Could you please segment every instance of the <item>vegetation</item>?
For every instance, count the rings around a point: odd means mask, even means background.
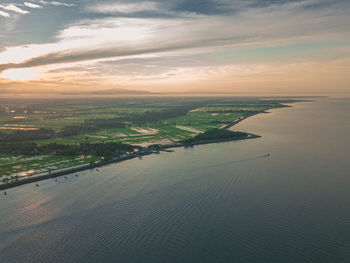
[[[51,138],[55,136],[55,132],[53,129],[49,128],[49,129],[42,127],[34,130],[15,130],[11,133],[0,133],[0,142],[3,141],[7,142],[10,141],[16,142],[21,141],[35,140],[46,139]]]
[[[249,138],[250,134],[242,132],[230,131],[230,130],[214,128],[203,133],[201,133],[192,138],[183,141],[184,144],[195,144],[209,142],[215,141],[236,140],[244,139]]]
[[[0,179],[6,182],[10,179],[14,179],[18,177],[29,175],[35,173],[41,172],[45,172],[49,170],[53,170],[66,168],[74,166],[97,162],[101,160],[101,158],[94,156],[76,156],[78,155],[72,156],[48,155],[31,156],[33,155],[20,155],[4,154],[0,154],[0,169],[2,173],[3,177]]]
[[[65,156],[84,155],[90,155],[102,157],[112,157],[113,155],[120,154],[130,151],[133,151],[135,147],[126,144],[118,143],[82,143],[79,145],[71,145],[59,144],[55,143],[45,144],[40,146],[35,143],[31,142],[17,142],[13,143],[0,143],[0,153],[8,154],[31,155],[61,155]]]
[[[245,135],[238,133],[233,134],[222,129],[226,125],[233,123],[241,118],[273,108],[282,107],[281,103],[294,102],[290,100],[279,101],[250,98],[158,98],[96,99],[54,100],[32,100],[26,99],[0,100],[0,176],[7,175],[12,171],[17,173],[32,170],[32,164],[25,161],[21,163],[7,161],[13,158],[24,160],[34,158],[34,162],[40,163],[40,169],[45,169],[45,161],[50,166],[52,160],[43,156],[65,159],[69,165],[76,164],[74,160],[80,156],[91,156],[91,158],[82,158],[79,162],[89,163],[93,157],[97,160],[121,155],[138,147],[145,147],[151,145],[165,145],[174,144],[178,142],[195,143],[200,141],[238,138]],[[7,156],[2,159],[3,165],[1,165],[1,154]]]

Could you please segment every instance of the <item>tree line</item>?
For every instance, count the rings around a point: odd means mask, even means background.
[[[101,143],[82,143],[78,145],[70,145],[53,143],[41,145],[33,142],[0,142],[0,153],[10,154],[33,155],[44,155],[48,154],[53,155],[74,156],[79,155],[90,155],[108,158],[122,154],[131,151],[132,151],[137,147],[127,144],[119,143],[115,142]]]
[[[244,139],[248,137],[249,135],[248,133],[233,131],[222,129],[215,128],[202,133],[201,133],[192,138],[187,139],[183,141],[182,142],[182,143],[187,144],[193,144],[205,142],[209,141],[224,140],[235,140]]]

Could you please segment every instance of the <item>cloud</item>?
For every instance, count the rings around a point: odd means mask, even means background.
[[[160,4],[155,2],[149,2],[145,1],[147,2],[126,3],[119,3],[99,4],[86,7],[88,11],[96,13],[102,13],[106,14],[115,13],[119,13],[128,14],[147,11],[156,11],[160,10]]]
[[[35,8],[33,9],[39,8],[43,8],[41,6],[33,3],[27,2],[25,2],[24,5],[30,8]]]
[[[83,61],[96,60],[107,58],[123,57],[136,55],[140,55],[151,54],[160,52],[173,51],[179,49],[189,48],[186,46],[175,46],[163,46],[151,48],[147,48],[129,49],[121,48],[119,49],[114,47],[104,48],[77,50],[79,49],[74,50],[55,52],[32,58],[20,63],[14,63],[0,64],[0,72],[8,69],[25,68],[37,67],[42,66],[66,63],[83,62]]]
[[[5,17],[10,17],[10,15],[6,12],[0,10],[0,16]]]
[[[36,1],[44,5],[62,6],[69,7],[73,6],[76,4],[68,3],[61,2],[55,1],[48,1],[42,0],[38,0]]]
[[[15,13],[23,14],[27,14],[31,13],[26,10],[24,10],[18,7],[13,4],[8,4],[10,5],[0,5],[0,8],[2,8],[8,11],[17,12]]]
[[[276,46],[291,43],[314,41],[329,41],[341,36],[349,36],[350,22],[347,15],[349,8],[320,11],[297,12],[300,5],[289,5],[287,9],[285,5],[280,3],[275,5],[271,4],[266,7],[257,9],[253,8],[232,16],[223,15],[197,16],[182,18],[177,17],[167,18],[121,18],[117,17],[98,19],[86,19],[68,26],[57,34],[54,43],[41,44],[12,47],[0,53],[0,72],[12,68],[23,68],[59,64],[84,62],[85,61],[148,55],[175,53],[185,56],[189,53],[195,53],[204,49],[214,51],[229,48],[238,49],[245,46],[261,47],[266,46]],[[123,11],[128,12],[134,12],[133,4],[129,4]],[[230,57],[232,63],[237,59],[234,55]],[[140,5],[140,10],[145,10],[146,6]]]
[[[17,18],[16,27],[1,39],[0,62],[0,76],[15,80],[32,79],[23,82],[23,89],[39,88],[48,90],[55,86],[59,91],[73,87],[77,90],[100,89],[113,86],[135,89],[139,88],[159,90],[175,88],[211,87],[232,89],[236,86],[245,87],[273,86],[280,90],[282,78],[285,85],[299,87],[317,87],[328,79],[341,80],[347,86],[344,76],[348,79],[349,74],[345,72],[350,63],[334,64],[335,59],[349,58],[350,22],[349,18],[350,6],[349,0],[181,0],[174,1],[154,0],[71,0],[23,0],[22,4],[17,0],[16,7],[30,10],[30,4],[45,7],[29,19],[7,12],[3,7],[10,4],[2,4],[2,16],[14,16],[10,19],[3,19],[2,27]],[[58,12],[57,20],[45,23],[52,12]],[[39,23],[44,24],[48,33],[43,34]],[[39,42],[30,44],[30,38]],[[66,8],[74,5],[78,8]],[[298,81],[308,79],[307,82]],[[16,82],[13,87],[20,84]]]
[[[53,2],[47,2],[50,4],[56,6],[66,6],[67,7],[74,6],[74,4],[62,3],[64,2],[51,1]]]
[[[243,0],[200,0],[202,1],[194,0],[180,0],[178,1],[170,1],[172,10],[180,12],[189,12],[198,14],[211,15],[227,15],[238,14],[249,10],[269,8],[271,9],[275,8],[292,9],[300,11],[307,10],[316,10],[324,8],[329,8],[335,5],[346,5],[350,2],[347,0]]]

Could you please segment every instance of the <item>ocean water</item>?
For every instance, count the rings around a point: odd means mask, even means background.
[[[250,118],[237,125],[234,129],[259,134],[261,138],[249,140],[197,146],[187,149],[180,148],[171,153],[162,153],[107,166],[100,169],[58,179],[42,181],[39,187],[31,184],[8,190],[6,196],[0,194],[0,262],[85,262],[265,262],[269,263],[276,262],[317,262],[350,262],[350,99],[319,99],[314,102],[295,103],[291,108],[276,109],[267,114],[261,114]]]

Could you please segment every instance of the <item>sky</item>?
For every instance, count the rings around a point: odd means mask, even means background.
[[[20,96],[50,94],[70,94],[85,95],[98,94],[115,95],[127,93],[140,94],[238,94],[294,95],[325,95],[350,94],[350,0],[157,0],[151,1],[133,0],[125,1],[71,0],[8,0],[0,0],[0,94]]]

